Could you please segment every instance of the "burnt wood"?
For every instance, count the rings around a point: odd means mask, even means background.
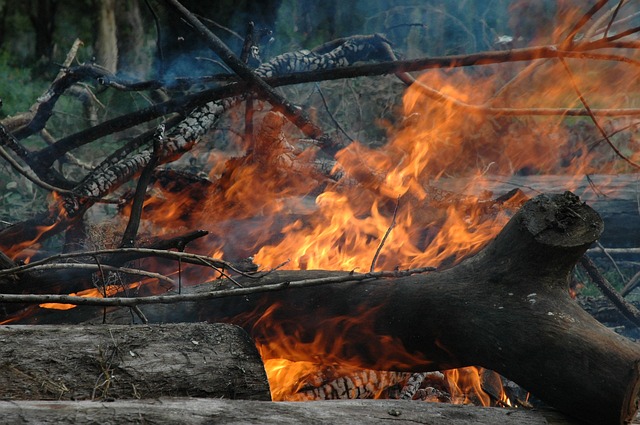
[[[570,192],[556,195],[541,195],[527,202],[513,217],[496,238],[476,255],[449,269],[425,275],[344,283],[284,290],[172,305],[143,306],[144,315],[152,322],[199,321],[230,322],[242,325],[258,343],[277,344],[281,335],[294,335],[300,342],[311,341],[320,331],[343,339],[337,350],[323,352],[323,347],[289,354],[289,359],[314,361],[320,358],[330,362],[348,361],[362,368],[417,372],[475,365],[491,369],[512,380],[558,410],[591,424],[621,424],[634,418],[640,383],[640,346],[603,326],[581,308],[569,294],[569,276],[575,264],[603,230],[602,220],[596,212]],[[314,271],[278,271],[257,280],[239,279],[244,287],[328,276],[349,276],[348,272]],[[210,292],[226,283],[216,282],[189,288],[194,292]],[[130,322],[131,315],[117,312],[107,317],[110,321]],[[64,314],[49,312],[46,321],[64,320]],[[276,307],[269,320],[259,320],[269,307]],[[89,314],[93,309],[84,307],[71,314]],[[96,307],[94,317],[101,317],[102,309]]]
[[[620,424],[635,416],[639,385],[640,346],[606,328],[584,311],[568,294],[568,279],[574,265],[602,232],[602,222],[597,213],[571,193],[555,195],[541,195],[527,202],[491,243],[478,254],[443,272],[380,281],[344,283],[184,304],[179,308],[163,306],[144,307],[150,321],[230,321],[242,324],[258,342],[277,342],[278,329],[303,341],[311,341],[319,330],[345,338],[335,360],[358,358],[359,367],[381,370],[422,371],[477,365],[493,370],[514,381],[550,405],[572,416],[593,424]],[[242,285],[257,285],[341,274],[346,272],[311,271],[273,272],[258,282],[246,281]],[[266,308],[278,305],[267,326],[256,326],[256,322]],[[330,354],[299,352],[294,360],[308,360]],[[405,348],[405,353],[390,352],[389,337]],[[194,291],[211,291],[211,285],[203,285]],[[359,319],[358,325],[345,329],[343,325]]]

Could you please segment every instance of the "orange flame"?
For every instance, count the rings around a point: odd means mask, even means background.
[[[154,234],[196,227],[211,231],[202,248],[212,255],[233,260],[253,255],[256,263],[267,269],[288,261],[285,268],[359,270],[404,268],[431,265],[445,268],[478,251],[502,228],[521,198],[509,205],[493,201],[496,194],[482,192],[491,175],[507,180],[512,175],[559,174],[581,178],[586,173],[628,172],[630,168],[616,157],[585,120],[568,116],[583,107],[570,79],[577,84],[596,108],[633,106],[630,93],[635,93],[636,71],[627,64],[566,59],[572,72],[570,76],[557,60],[540,60],[525,64],[496,65],[479,68],[429,70],[404,93],[402,116],[397,124],[388,128],[388,144],[374,149],[356,141],[337,153],[329,174],[318,167],[317,148],[292,146],[284,118],[276,113],[263,114],[255,121],[261,124],[252,147],[239,140],[238,155],[210,153],[209,181],[180,186],[166,185],[151,193],[145,204],[145,217]],[[301,390],[331,369],[331,375],[356,373],[359,359],[337,356],[349,329],[360,328],[368,316],[364,315],[356,322],[340,317],[329,328],[343,329],[343,335],[322,333],[323,326],[311,341],[301,341],[298,335],[273,329],[268,339],[257,342],[266,365],[274,400],[296,399]],[[482,391],[478,368],[467,368],[445,373],[457,400],[466,402],[472,391],[484,405],[491,401]],[[426,361],[409,357],[398,342],[390,339],[380,347],[380,369],[387,370],[394,365]],[[640,159],[640,144],[636,137],[613,139],[636,161]],[[616,129],[637,126],[636,120],[596,116],[614,134]],[[268,329],[272,307],[262,313],[252,312],[255,325]],[[580,10],[562,11],[574,21]],[[547,35],[558,40],[567,32]],[[313,353],[330,353],[321,358]],[[562,113],[550,114],[550,107]]]
[[[103,288],[92,288],[73,293],[67,294],[70,296],[106,298],[114,296],[124,290],[123,285],[108,285]],[[53,303],[43,303],[38,306],[47,309],[68,310],[78,306],[74,304]],[[131,287],[138,284],[130,284],[129,287]]]

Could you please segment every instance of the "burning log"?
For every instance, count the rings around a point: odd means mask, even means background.
[[[171,396],[220,397],[236,399],[271,400],[263,364],[253,344],[244,331],[236,326],[221,324],[171,324],[154,326],[87,326],[83,327],[51,326],[8,326],[0,328],[0,338],[6,342],[0,345],[0,352],[4,361],[0,374],[0,394],[3,399],[103,400]]]
[[[252,294],[241,297],[187,303],[181,311],[162,305],[144,309],[150,321],[232,321],[244,325],[262,348],[263,360],[281,356],[278,350],[279,337],[294,335],[300,347],[324,334],[333,344],[288,352],[287,358],[297,361],[316,361],[320,357],[331,363],[345,362],[358,367],[381,370],[424,371],[476,365],[491,369],[516,382],[550,405],[572,416],[593,424],[622,423],[634,417],[640,384],[640,347],[606,328],[590,316],[568,294],[568,277],[573,267],[602,231],[602,221],[595,211],[568,192],[562,195],[541,195],[526,203],[493,241],[478,254],[447,270],[423,276],[412,276],[383,281],[373,280]],[[247,286],[339,275],[345,272],[311,271],[282,272],[270,273],[258,281],[240,280]],[[202,285],[196,291],[211,292],[211,285]]]

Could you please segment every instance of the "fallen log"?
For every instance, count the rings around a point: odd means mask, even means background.
[[[303,423],[328,424],[348,423],[355,425],[368,425],[374,423],[413,424],[446,425],[494,425],[498,424],[521,425],[578,425],[579,423],[550,410],[535,411],[520,409],[480,408],[467,405],[452,405],[441,403],[415,402],[392,400],[357,400],[327,401],[311,403],[246,401],[192,398],[187,399],[163,398],[154,400],[119,400],[111,402],[69,401],[0,401],[0,411],[6,423],[69,424],[84,423],[108,423],[129,424],[152,423],[178,423],[186,425],[205,424],[228,424],[295,425]]]
[[[230,321],[242,324],[260,345],[277,345],[279,335],[295,335],[300,342],[312,341],[321,331],[341,340],[340,346],[325,352],[298,351],[289,354],[289,359],[313,361],[326,355],[329,362],[345,361],[360,367],[380,370],[423,371],[477,365],[493,370],[514,381],[550,405],[569,415],[593,424],[618,424],[631,420],[635,414],[640,382],[640,346],[616,334],[596,321],[568,295],[568,277],[577,261],[602,232],[602,222],[597,213],[571,193],[550,196],[541,195],[526,203],[493,241],[478,254],[445,271],[395,279],[353,282],[246,295],[241,297],[185,303],[180,309],[163,305],[145,306],[144,312],[151,321]],[[342,272],[312,271],[273,272],[257,282],[246,279],[240,282],[246,286],[349,274]],[[213,288],[209,284],[191,289],[208,293]],[[268,318],[261,317],[263,311],[275,308]]]
[[[0,356],[3,360],[0,370],[0,398],[7,400],[43,399],[66,400],[101,400],[162,397],[167,396],[221,397],[235,399],[270,400],[270,394],[263,363],[251,340],[243,330],[235,326],[226,324],[168,324],[149,326],[33,326],[13,325],[0,327]]]
[[[376,370],[427,371],[476,365],[495,371],[517,383],[550,405],[572,416],[592,424],[616,424],[631,420],[636,411],[640,380],[640,346],[616,334],[597,322],[568,295],[568,279],[574,265],[602,232],[602,221],[596,212],[569,192],[561,195],[540,195],[525,204],[491,243],[476,255],[443,272],[392,279],[351,282],[244,295],[183,303],[179,309],[169,303],[143,307],[150,322],[201,321],[238,323],[245,327],[259,344],[270,349],[262,352],[263,359],[282,356],[276,348],[285,336],[294,336],[301,345],[313,340],[322,333],[327,340],[328,346],[288,351],[289,360],[322,361]],[[347,276],[351,273],[322,271],[282,271],[269,274],[261,279],[237,279],[244,287],[330,276]],[[210,283],[191,290],[209,293],[214,289]],[[65,315],[50,313],[48,320],[58,320]],[[113,320],[130,320],[130,316],[114,315]],[[262,315],[269,309],[269,318]]]

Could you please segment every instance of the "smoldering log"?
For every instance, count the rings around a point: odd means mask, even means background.
[[[64,400],[99,400],[145,398],[167,396],[222,397],[232,399],[270,400],[269,386],[262,361],[252,341],[241,328],[230,324],[171,324],[147,326],[121,326],[117,325],[97,326],[44,326],[13,325],[0,327],[0,353],[3,363],[0,373],[0,398],[7,400],[43,399]]]
[[[241,323],[259,343],[276,342],[274,330],[297,336],[300,341],[311,341],[320,330],[342,338],[341,347],[331,353],[298,353],[290,360],[307,360],[331,354],[336,361],[358,359],[358,366],[377,370],[424,371],[476,365],[495,371],[519,384],[550,405],[572,416],[592,424],[620,424],[634,417],[640,384],[640,346],[601,325],[580,307],[568,294],[569,276],[574,265],[603,230],[602,221],[596,212],[569,192],[558,195],[541,195],[527,202],[489,245],[476,255],[447,270],[440,272],[394,279],[344,283],[183,304],[181,308],[162,306],[145,306],[144,311],[150,321],[229,321]],[[288,282],[315,277],[349,274],[344,272],[312,271],[273,272],[259,281],[241,281],[246,286],[277,282]],[[269,319],[268,326],[255,326],[262,313],[269,306],[278,306]],[[213,290],[210,283],[193,290],[206,292]],[[404,347],[404,353],[391,352],[398,346]]]
[[[277,403],[248,400],[163,398],[154,400],[117,400],[112,402],[68,401],[0,401],[0,412],[7,423],[65,424],[88,423],[108,423],[129,424],[152,423],[177,423],[188,425],[217,423],[226,424],[296,425],[301,423],[326,424],[348,423],[355,425],[366,425],[391,421],[396,424],[465,425],[491,425],[507,423],[511,425],[577,425],[579,423],[550,410],[533,411],[522,409],[479,408],[467,405],[453,405],[441,403],[413,402],[395,400],[349,400],[306,403],[287,402]]]

